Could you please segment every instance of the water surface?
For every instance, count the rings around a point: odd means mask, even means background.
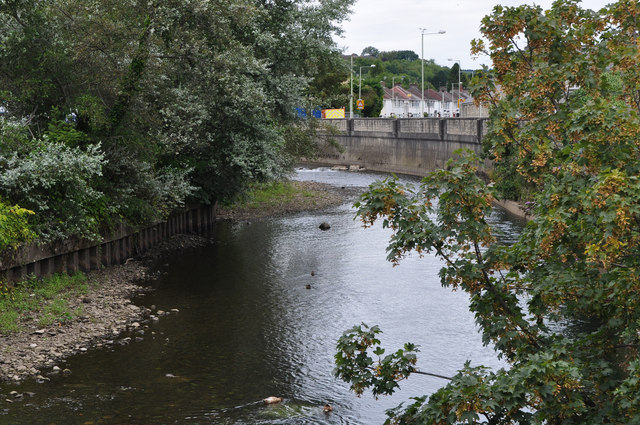
[[[50,383],[27,382],[17,387],[0,387],[0,393],[32,391],[36,396],[11,404],[0,402],[0,424],[356,424],[369,425],[384,422],[384,411],[414,396],[431,393],[447,382],[426,376],[412,376],[394,396],[374,400],[368,392],[359,399],[332,375],[336,341],[345,330],[362,322],[381,325],[383,345],[394,350],[411,341],[421,346],[418,365],[422,370],[450,376],[468,360],[497,368],[502,366],[491,347],[483,347],[464,293],[441,288],[437,274],[442,264],[432,256],[408,258],[397,268],[385,261],[389,232],[379,226],[364,230],[356,220],[350,202],[321,211],[300,213],[293,216],[241,223],[219,222],[214,245],[167,256],[158,265],[163,277],[149,283],[156,290],[136,301],[141,305],[180,310],[150,324],[142,340],[109,349],[98,349],[70,358],[64,366],[73,372],[68,376],[51,376]],[[381,176],[372,174],[340,172],[326,169],[299,169],[296,178],[330,183],[338,186],[362,188]],[[504,233],[505,242],[517,236],[521,226],[499,211],[492,216],[492,224]],[[266,406],[260,401],[267,396],[285,397],[283,404]],[[321,411],[326,402],[335,409],[328,416]],[[317,228],[322,221],[330,223],[331,229],[323,232]]]

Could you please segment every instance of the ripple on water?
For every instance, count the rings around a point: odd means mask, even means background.
[[[157,290],[145,296],[141,302],[167,310],[175,307],[181,312],[167,316],[149,327],[143,341],[69,358],[66,366],[74,372],[68,377],[57,376],[43,385],[25,383],[19,390],[36,392],[29,407],[25,402],[0,406],[0,423],[39,424],[46,417],[69,423],[101,422],[139,424],[339,424],[362,425],[381,424],[385,418],[384,411],[414,396],[432,392],[445,383],[440,379],[417,376],[405,381],[396,395],[375,401],[368,393],[359,398],[332,375],[335,344],[343,331],[362,322],[381,325],[383,344],[393,351],[410,341],[421,345],[418,367],[429,372],[451,375],[468,359],[494,367],[502,366],[492,349],[482,346],[465,294],[441,288],[438,273],[442,263],[430,256],[411,256],[394,268],[385,259],[389,231],[377,226],[363,231],[349,203],[322,211],[302,213],[290,217],[240,223],[219,223],[215,245],[167,258],[167,273],[153,284]],[[322,169],[300,171],[296,178],[363,188],[380,176],[364,173],[347,173]],[[505,231],[507,242],[519,231],[517,225],[496,213],[491,224]],[[267,396],[285,397],[282,405],[266,406],[260,401]],[[316,227],[324,220],[332,225],[325,233]],[[328,416],[321,410],[326,402],[335,407]]]

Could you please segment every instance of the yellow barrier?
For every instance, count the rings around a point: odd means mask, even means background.
[[[333,119],[346,118],[345,111],[344,107],[341,109],[326,109],[322,110],[322,118],[327,119]]]

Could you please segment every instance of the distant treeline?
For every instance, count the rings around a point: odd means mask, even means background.
[[[359,73],[362,66],[362,86],[361,91],[365,104],[364,116],[371,117],[377,117],[382,109],[383,93],[381,85],[383,84],[390,88],[394,84],[400,84],[404,87],[414,84],[421,88],[422,82],[422,63],[419,56],[411,50],[387,51],[380,51],[372,45],[363,49],[361,56],[353,56],[353,68],[356,80],[355,87],[359,84]],[[425,89],[431,88],[437,90],[444,89],[451,92],[454,84],[457,91],[458,79],[460,78],[463,89],[467,89],[471,80],[473,71],[463,71],[459,73],[459,63],[454,63],[449,67],[436,64],[434,60],[425,58],[424,67],[424,79]],[[350,57],[346,59],[350,62]]]

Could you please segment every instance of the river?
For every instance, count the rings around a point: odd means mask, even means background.
[[[383,345],[395,350],[407,341],[421,345],[418,366],[424,371],[450,376],[468,360],[496,368],[503,366],[491,347],[484,347],[468,307],[468,295],[441,288],[437,274],[442,264],[433,256],[411,256],[396,267],[385,261],[389,232],[378,225],[366,230],[355,219],[351,202],[324,210],[250,222],[218,223],[215,244],[166,257],[157,265],[162,277],[148,283],[156,290],[136,300],[137,304],[179,311],[150,324],[142,339],[123,346],[91,350],[68,359],[63,367],[73,371],[69,376],[51,375],[51,381],[39,384],[29,380],[15,389],[36,394],[17,402],[0,404],[0,424],[348,424],[371,425],[384,423],[386,410],[414,396],[431,393],[447,382],[441,379],[417,375],[402,383],[400,392],[375,401],[369,392],[358,398],[332,374],[336,341],[345,330],[362,322],[381,326]],[[298,170],[295,179],[318,181],[346,187],[364,188],[381,175],[344,172],[318,168]],[[490,219],[506,243],[514,239],[523,225],[497,209]],[[264,405],[261,400],[271,395],[285,398],[282,404]],[[323,232],[317,228],[322,221],[330,223],[331,229]],[[321,411],[326,402],[335,408],[329,415]]]

